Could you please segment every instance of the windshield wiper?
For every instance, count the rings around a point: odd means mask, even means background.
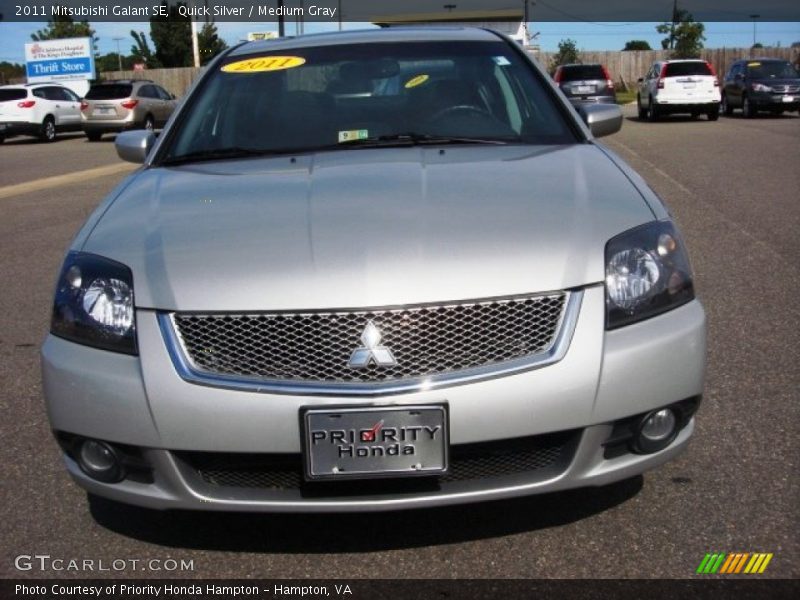
[[[505,139],[497,138],[487,138],[425,134],[410,132],[408,133],[384,135],[359,139],[340,143],[338,147],[369,147],[398,145],[399,146],[429,144],[476,144],[503,145],[521,140],[517,136]]]
[[[227,147],[229,148],[199,150],[176,156],[166,158],[158,163],[159,166],[170,166],[194,162],[221,160],[273,155],[290,153],[294,150],[282,149],[258,149],[239,147]]]

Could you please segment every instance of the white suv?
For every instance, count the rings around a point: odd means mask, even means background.
[[[6,138],[17,135],[28,135],[38,137],[44,141],[53,141],[58,131],[81,130],[80,98],[69,88],[53,83],[41,83],[0,86],[0,143]]]
[[[654,62],[645,77],[638,80],[639,88],[637,95],[638,114],[640,119],[658,120],[660,116],[673,113],[689,113],[694,117],[704,114],[713,121],[719,118],[719,106],[721,97],[718,79],[712,65],[704,60],[671,60]]]

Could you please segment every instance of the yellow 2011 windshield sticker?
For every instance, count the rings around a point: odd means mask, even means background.
[[[268,56],[264,57],[252,58],[227,64],[220,69],[227,73],[251,73],[275,71],[293,68],[303,65],[306,61],[304,58],[295,56]]]
[[[404,87],[408,89],[418,86],[423,84],[429,80],[429,75],[425,74],[421,74],[412,78],[406,82]]]
[[[761,62],[750,62],[746,65],[749,67],[757,67],[761,66]]]

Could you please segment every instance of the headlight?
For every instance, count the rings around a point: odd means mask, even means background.
[[[772,92],[772,90],[769,86],[757,83],[753,83],[752,85],[751,83],[751,88],[753,91],[760,92]]]
[[[607,329],[612,329],[651,317],[679,306],[693,299],[694,293],[691,270],[682,239],[672,221],[657,221],[630,230],[611,239],[606,246],[606,283]]]
[[[79,343],[130,354],[137,354],[135,328],[133,286],[132,274],[129,268],[117,262],[95,255],[70,251],[63,265],[57,284],[51,326],[51,334]]]

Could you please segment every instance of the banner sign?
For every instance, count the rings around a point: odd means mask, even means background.
[[[75,38],[40,41],[25,44],[26,71],[28,83],[34,83],[46,81],[87,80],[95,78],[95,69],[92,42],[89,37]]]

